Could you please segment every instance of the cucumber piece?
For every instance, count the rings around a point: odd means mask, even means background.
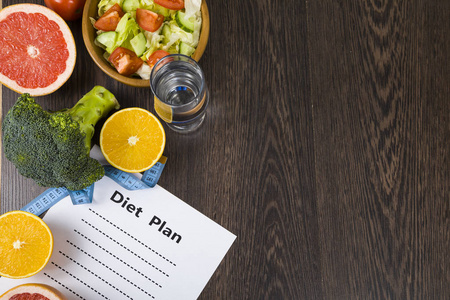
[[[179,53],[182,54],[189,56],[190,56],[194,53],[195,49],[195,48],[191,46],[186,43],[181,41],[179,45]]]
[[[186,18],[185,13],[184,13],[181,11],[177,11],[175,15],[175,18],[176,22],[180,28],[187,32],[191,33],[194,32],[194,22],[189,19]]]
[[[136,11],[136,9],[140,7],[140,5],[139,0],[124,0],[122,5],[122,9],[126,12]]]
[[[164,24],[161,30],[161,33],[163,37],[163,44],[167,44],[170,40],[170,35],[171,37],[172,31],[170,30],[170,26],[166,24]]]
[[[107,31],[109,32],[104,32],[99,35],[96,37],[96,41],[105,47],[106,51],[109,53],[111,53],[116,42],[117,36],[118,34],[114,31]]]
[[[137,56],[141,56],[145,51],[146,50],[146,46],[147,40],[143,33],[141,32],[130,40],[131,45],[133,49]]]

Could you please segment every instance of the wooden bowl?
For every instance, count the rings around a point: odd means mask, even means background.
[[[98,4],[100,0],[87,0],[84,7],[82,18],[82,33],[84,42],[88,52],[98,67],[109,76],[114,79],[130,86],[139,87],[149,87],[149,80],[139,79],[141,78],[124,76],[118,73],[114,67],[103,57],[104,50],[93,43],[96,36],[96,32],[90,20],[90,17],[97,19]],[[197,61],[199,61],[205,50],[208,41],[210,22],[208,9],[205,0],[203,0],[201,6],[202,24],[198,46],[191,57]]]

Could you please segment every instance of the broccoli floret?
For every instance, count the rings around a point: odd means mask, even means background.
[[[74,107],[56,112],[49,112],[42,109],[28,93],[20,96],[15,104],[7,113],[2,124],[4,153],[7,159],[15,165],[21,175],[35,180],[38,185],[48,187],[65,187],[70,190],[79,190],[87,187],[104,176],[104,169],[98,161],[90,157],[91,142],[94,132],[94,127],[98,120],[105,116],[113,109],[119,109],[119,104],[113,94],[101,86],[96,86],[84,96]]]

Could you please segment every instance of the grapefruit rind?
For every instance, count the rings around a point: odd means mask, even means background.
[[[2,222],[1,219],[13,214],[21,214],[32,218],[39,222],[43,228],[45,228],[49,235],[50,241],[50,247],[48,251],[48,254],[41,266],[35,270],[29,273],[25,274],[15,275],[7,274],[1,271],[0,272],[0,276],[13,279],[18,279],[31,277],[41,271],[48,263],[50,259],[53,252],[54,240],[53,235],[48,225],[39,217],[33,214],[26,211],[22,211],[18,210],[16,211],[11,211],[4,214],[0,216],[0,222]]]
[[[51,300],[64,300],[66,299],[62,293],[54,288],[48,285],[35,283],[30,283],[26,284],[23,284],[10,289],[0,296],[0,300],[5,300],[9,299],[15,295],[24,293],[35,294],[39,294]]]
[[[73,35],[66,22],[56,13],[52,10],[44,6],[36,4],[30,4],[16,4],[5,7],[0,10],[0,22],[4,20],[9,15],[13,13],[22,12],[29,14],[30,13],[41,13],[49,19],[57,23],[67,44],[67,49],[69,52],[69,56],[66,62],[66,68],[63,73],[59,75],[56,81],[46,87],[40,88],[26,88],[21,86],[15,81],[1,73],[0,74],[0,83],[20,94],[24,93],[28,93],[32,96],[41,96],[53,93],[58,89],[69,79],[73,72],[76,60],[76,47]]]

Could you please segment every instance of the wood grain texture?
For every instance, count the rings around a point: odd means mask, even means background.
[[[323,291],[326,299],[443,299],[449,296],[448,226],[449,198],[449,101],[448,37],[449,23],[444,11],[449,12],[447,1],[422,2],[418,1],[338,1],[331,4],[325,1],[309,2],[308,14],[309,22],[309,40],[314,129],[317,187],[319,220],[322,249]]]
[[[168,128],[165,155],[169,158],[159,184],[238,236],[201,295],[199,299],[448,299],[450,295],[450,232],[449,227],[450,141],[449,4],[447,0],[380,1],[376,0],[298,1],[231,1],[208,1],[211,22],[209,43],[200,62],[210,89],[211,100],[206,121],[201,130],[189,135],[174,134]],[[39,101],[46,109],[58,109],[72,105],[96,84],[103,85],[114,93],[123,107],[139,106],[153,111],[151,90],[134,88],[112,81],[93,64],[84,47],[81,35],[81,22],[70,22],[77,46],[78,55],[75,71],[67,83],[52,95],[39,97]],[[1,212],[19,209],[44,190],[18,174],[2,153]],[[11,107],[19,95],[3,87],[3,114]],[[4,7],[17,1],[3,0]]]
[[[211,212],[206,211],[206,215],[221,214],[229,219],[230,228],[238,237],[229,254],[235,258],[229,264],[225,262],[226,274],[220,277],[218,286],[210,285],[203,293],[203,299],[298,299],[321,296],[318,253],[309,251],[309,247],[318,248],[318,227],[314,217],[316,213],[314,187],[311,109],[311,103],[308,97],[306,30],[306,12],[304,3],[291,1],[284,7],[268,0],[249,3],[242,1],[210,2],[212,26],[209,45],[204,60],[207,74],[213,74],[211,84],[215,115],[212,134],[217,134],[211,144],[216,146],[209,152],[210,166],[205,181],[211,186],[218,182],[223,183],[213,203],[206,197],[198,207],[211,207]],[[248,16],[238,18],[244,11]],[[197,184],[204,185],[201,179]],[[292,35],[293,27],[297,32]]]

